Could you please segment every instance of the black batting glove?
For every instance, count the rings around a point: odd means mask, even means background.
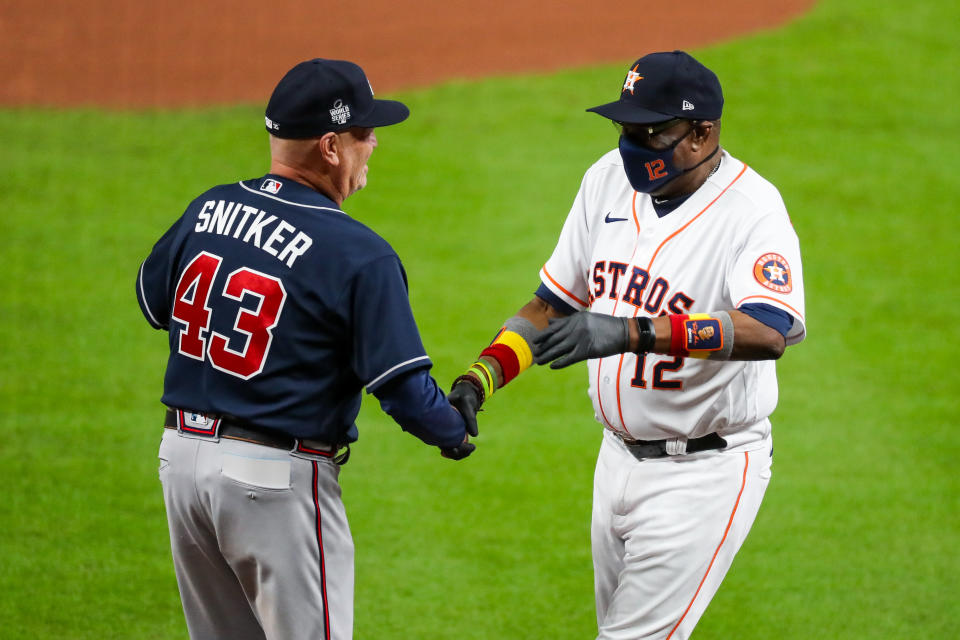
[[[465,440],[464,442],[457,446],[452,448],[441,448],[441,455],[446,458],[454,460],[460,460],[471,455],[476,448],[476,445]]]
[[[534,337],[534,361],[541,366],[549,362],[552,369],[559,369],[587,359],[604,357],[629,351],[629,318],[612,316],[586,311],[582,311],[563,318],[549,320],[549,326]]]
[[[463,380],[458,380],[453,386],[450,393],[447,396],[448,401],[453,407],[459,411],[464,420],[466,428],[466,432],[471,436],[476,437],[478,434],[478,425],[476,416],[482,404],[483,399],[479,391],[474,385],[467,381]]]

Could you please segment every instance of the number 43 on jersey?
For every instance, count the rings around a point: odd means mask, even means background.
[[[171,318],[185,326],[179,331],[178,352],[183,355],[201,361],[208,357],[212,367],[229,374],[247,380],[262,372],[273,338],[272,330],[278,323],[286,296],[282,282],[276,278],[245,267],[236,270],[229,274],[222,292],[216,294],[239,302],[248,294],[259,298],[256,309],[238,308],[233,327],[243,338],[243,349],[230,349],[230,338],[214,331],[207,337],[214,311],[210,304],[211,290],[222,262],[222,258],[204,251],[197,255],[184,269],[177,284]],[[221,304],[214,307],[222,314],[227,307]]]

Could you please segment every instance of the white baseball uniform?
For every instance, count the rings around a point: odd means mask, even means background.
[[[772,444],[769,417],[776,405],[778,393],[774,361],[719,361],[651,354],[640,356],[628,353],[588,361],[589,391],[597,419],[606,429],[596,469],[592,529],[599,639],[686,638],[712,598],[753,522],[769,478]],[[635,192],[626,179],[620,154],[613,149],[587,170],[554,252],[541,271],[542,283],[574,309],[623,316],[699,313],[735,309],[744,304],[763,303],[789,313],[795,319],[785,341],[789,346],[805,338],[804,299],[799,243],[777,188],[724,151],[719,169],[683,204],[660,219],[648,194]],[[668,458],[636,460],[616,435],[635,440],[668,440]],[[728,442],[727,448],[684,455],[686,440],[716,432]]]

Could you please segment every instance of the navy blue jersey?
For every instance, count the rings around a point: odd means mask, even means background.
[[[169,330],[170,353],[161,401],[168,406],[229,416],[298,437],[343,443],[358,439],[354,422],[360,408],[362,388],[372,393],[401,374],[430,366],[410,307],[405,273],[399,258],[389,244],[369,228],[348,216],[329,198],[303,185],[274,174],[260,178],[213,188],[193,201],[179,220],[166,232],[140,267],[136,291],[142,311],[152,327]]]

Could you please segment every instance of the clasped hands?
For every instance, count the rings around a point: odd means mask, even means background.
[[[473,386],[465,382],[461,381],[455,383],[447,397],[448,402],[461,414],[465,423],[466,435],[462,443],[452,448],[441,448],[441,455],[447,459],[459,460],[468,456],[475,450],[476,446],[468,440],[470,436],[476,437],[478,433],[478,426],[476,416],[481,404],[479,392]]]
[[[628,351],[630,342],[629,318],[617,317],[587,311],[583,311],[561,318],[550,318],[548,327],[535,335],[533,347],[534,362],[540,365],[549,363],[551,369],[560,369],[587,359],[605,357]],[[478,436],[478,427],[476,415],[482,405],[480,393],[473,385],[461,380],[455,383],[447,397],[451,405],[460,412],[464,419],[468,436]],[[466,436],[464,442],[454,448],[441,450],[443,456],[457,460],[467,457],[476,449]]]

